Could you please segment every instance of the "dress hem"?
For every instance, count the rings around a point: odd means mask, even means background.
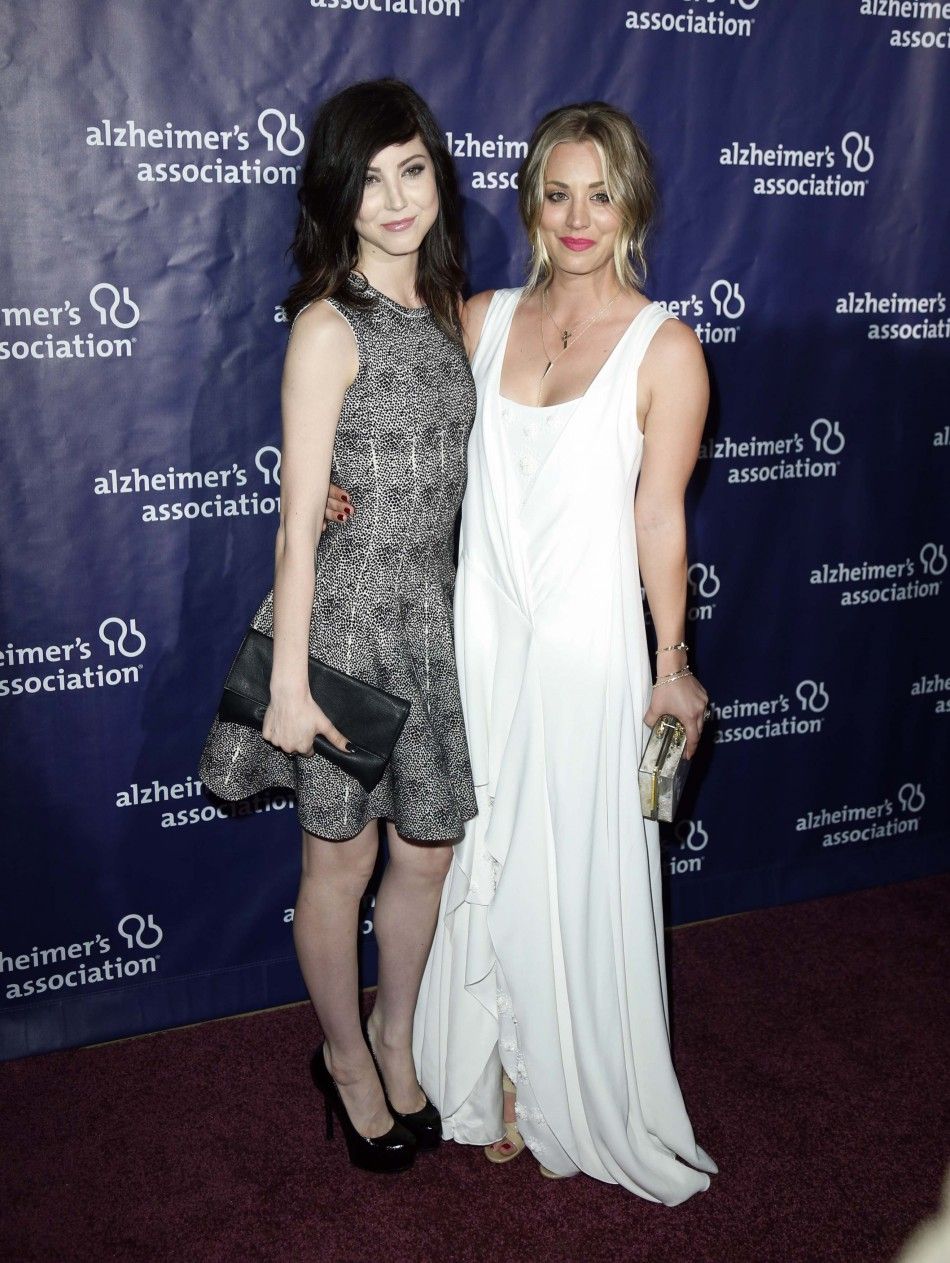
[[[384,814],[374,814],[369,809],[364,812],[360,823],[351,831],[351,825],[347,823],[346,832],[341,832],[339,827],[331,831],[319,831],[304,819],[297,799],[296,817],[301,828],[312,835],[328,841],[347,841],[358,835],[373,820],[389,820],[403,838],[415,842],[440,843],[456,843],[464,834],[464,825],[478,814],[477,804],[471,812],[463,811],[458,818],[457,832],[440,832],[433,834],[430,829],[414,830],[406,827],[400,820]],[[245,801],[269,790],[285,790],[296,795],[298,790],[292,782],[267,779],[252,789],[245,788],[238,794],[219,791],[199,770],[199,775],[202,782],[214,796],[224,801],[237,803]]]

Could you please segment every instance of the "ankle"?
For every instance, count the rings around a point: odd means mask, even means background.
[[[341,1086],[351,1086],[375,1074],[371,1057],[358,1051],[352,1053],[336,1051],[327,1042],[325,1055],[328,1070],[336,1083]]]
[[[394,1053],[407,1051],[411,1048],[412,1038],[411,1027],[401,1029],[386,1022],[385,1018],[381,1016],[375,1017],[375,1009],[367,1021],[367,1029],[375,1052]]]

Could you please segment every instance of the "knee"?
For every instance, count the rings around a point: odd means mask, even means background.
[[[414,853],[407,859],[417,880],[441,887],[451,866],[453,849],[450,845],[431,845],[414,848]]]
[[[312,884],[322,888],[361,896],[373,874],[376,861],[376,847],[350,846],[348,842],[334,843],[321,843],[319,847],[305,845],[302,860],[301,883],[304,888]]]
[[[368,855],[363,854],[349,859],[341,866],[342,878],[362,895],[374,872],[376,861],[376,854]]]

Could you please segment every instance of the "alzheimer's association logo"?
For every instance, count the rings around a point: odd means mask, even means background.
[[[255,465],[262,475],[265,485],[280,485],[281,452],[276,446],[266,445],[257,450],[255,457]]]
[[[127,658],[134,658],[141,655],[147,644],[146,637],[139,629],[133,617],[127,621],[116,616],[111,616],[102,621],[99,628],[99,638],[108,649],[110,657],[118,655]]]
[[[709,621],[717,604],[713,598],[719,593],[721,583],[714,563],[694,562],[689,567],[687,573],[687,582],[692,599],[687,610],[688,621]]]
[[[821,713],[827,709],[830,700],[824,682],[819,682],[809,679],[800,682],[796,687],[795,693],[803,712]]]
[[[924,573],[933,576],[941,575],[947,570],[948,561],[945,549],[943,544],[928,542],[922,546],[919,556]]]
[[[157,947],[163,940],[163,930],[155,921],[153,914],[148,914],[146,918],[136,912],[121,917],[116,930],[130,948],[134,946],[143,949],[151,949]]]
[[[138,336],[119,336],[136,327],[141,318],[141,311],[128,286],[119,286],[108,280],[92,285],[85,302],[66,296],[51,304],[31,302],[0,307],[0,360],[58,361],[78,359],[126,359],[131,358]]]
[[[897,798],[903,812],[909,814],[919,814],[923,809],[926,802],[926,797],[921,784],[908,782],[902,785],[898,791]]]
[[[93,287],[89,295],[90,304],[99,316],[100,325],[110,325],[122,329],[131,329],[140,321],[140,308],[131,298],[128,286],[123,286],[121,290],[116,286],[108,282],[101,282]]]
[[[847,167],[852,170],[862,173],[869,171],[874,164],[874,155],[870,142],[870,136],[854,131],[849,131],[843,136],[840,147]]]
[[[810,426],[809,432],[817,452],[832,455],[837,455],[845,448],[846,440],[838,421],[832,421],[825,418],[817,418]]]
[[[257,128],[265,140],[268,152],[276,150],[286,156],[295,156],[303,150],[305,142],[305,135],[296,124],[296,115],[292,112],[286,115],[279,109],[269,107],[260,112],[257,119]]]
[[[681,818],[673,826],[671,839],[667,842],[666,871],[670,876],[680,876],[701,871],[706,857],[705,853],[709,842],[709,835],[701,819]]]

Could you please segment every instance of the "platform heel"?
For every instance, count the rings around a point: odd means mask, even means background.
[[[384,1135],[377,1137],[365,1137],[358,1132],[350,1119],[337,1085],[326,1064],[325,1045],[321,1044],[311,1058],[310,1071],[315,1086],[323,1095],[326,1114],[326,1133],[328,1141],[333,1139],[334,1115],[340,1124],[351,1164],[360,1169],[376,1173],[397,1173],[407,1170],[413,1163],[416,1151],[416,1142],[411,1132],[397,1120]]]

